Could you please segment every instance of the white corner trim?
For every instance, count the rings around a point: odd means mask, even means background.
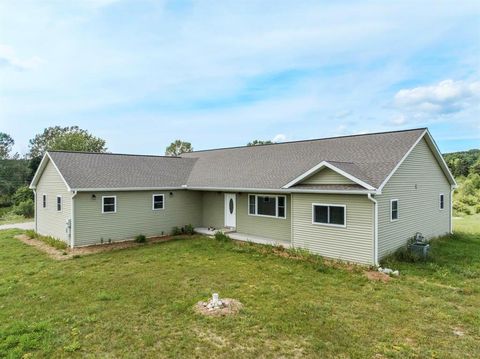
[[[281,188],[287,189],[322,169],[322,168],[326,167],[354,182],[367,189],[371,190],[375,190],[375,188],[365,182],[346,172],[331,164],[327,161],[323,161],[321,162],[304,173],[288,183]]]
[[[71,197],[71,229],[70,227],[71,235],[71,248],[73,249],[75,245],[75,205],[74,198],[77,194],[78,193],[77,191],[73,191],[73,193]]]
[[[48,159],[51,162],[61,178],[67,188],[67,189],[70,193],[72,190],[65,179],[55,163],[47,151],[44,155],[34,176],[29,187],[31,189],[37,188],[36,187],[36,185],[40,178],[47,164],[46,160]]]

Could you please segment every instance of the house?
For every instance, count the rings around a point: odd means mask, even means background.
[[[59,238],[73,247],[130,239],[139,234],[150,236],[169,234],[174,226],[192,225],[204,231],[209,227],[230,228],[232,237],[261,242],[270,241],[297,248],[303,248],[326,257],[366,264],[377,264],[382,257],[402,246],[418,231],[428,238],[452,232],[452,190],[457,185],[427,128],[300,141],[249,147],[235,147],[192,152],[177,157],[71,152],[49,152],[45,154],[31,184],[35,194],[35,226],[38,233]]]

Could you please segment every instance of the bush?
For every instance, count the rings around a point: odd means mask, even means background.
[[[182,229],[176,226],[172,228],[171,236],[172,234],[172,236],[181,235],[182,233]]]
[[[145,235],[141,234],[135,237],[135,242],[138,243],[146,243],[147,239]]]
[[[183,229],[184,233],[189,235],[193,235],[195,232],[193,225],[189,224],[188,224],[183,227]]]
[[[478,214],[480,213],[480,204],[478,205],[476,205],[475,208],[475,213]]]
[[[23,187],[19,187],[13,195],[12,198],[13,202],[15,205],[19,205],[20,203],[25,202],[29,200],[34,200],[34,195],[32,190],[27,186],[21,186]]]
[[[465,204],[461,202],[457,201],[456,200],[453,204],[453,209],[455,213],[455,215],[463,214],[470,215],[471,213],[471,211],[469,207]]]
[[[223,232],[221,231],[216,231],[214,237],[215,239],[221,241],[231,241],[231,238]]]
[[[34,216],[34,203],[32,199],[27,200],[19,203],[12,208],[12,212],[15,214],[23,216],[27,218],[30,218]]]

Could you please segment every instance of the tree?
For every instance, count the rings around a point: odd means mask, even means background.
[[[5,133],[1,132],[0,133],[0,159],[8,159],[10,155],[10,153],[15,142],[11,136]]]
[[[41,134],[37,134],[34,138],[29,141],[29,145],[30,149],[29,154],[29,158],[41,158],[47,150],[52,150],[76,151],[93,152],[104,152],[108,149],[105,146],[105,140],[94,136],[87,131],[79,128],[78,126],[62,127],[56,126],[46,128]]]
[[[247,146],[256,146],[260,145],[273,144],[273,142],[269,140],[253,140],[253,141],[248,143]]]
[[[180,154],[185,153],[192,152],[193,150],[191,143],[179,140],[176,140],[173,142],[166,148],[165,155],[170,156],[179,156]]]

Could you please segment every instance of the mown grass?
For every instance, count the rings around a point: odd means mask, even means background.
[[[282,257],[295,254],[272,248],[221,241],[196,236],[155,245],[92,255],[66,261],[56,261],[12,238],[18,231],[0,231],[0,357],[127,357],[131,358],[158,357],[226,357],[231,358],[240,357],[405,358],[412,357],[459,358],[480,358],[480,239],[478,234],[461,234],[432,243],[435,260],[421,264],[393,263],[401,272],[401,276],[386,283],[368,281],[360,269],[340,265],[333,268],[317,258],[310,258],[299,252],[295,259]],[[244,304],[244,310],[236,317],[212,318],[196,315],[191,307],[198,301],[205,299],[217,291],[224,297],[236,298]]]
[[[456,217],[453,219],[454,229],[455,231],[467,233],[473,233],[480,234],[480,214],[476,214],[474,215],[469,215],[460,217]]]

